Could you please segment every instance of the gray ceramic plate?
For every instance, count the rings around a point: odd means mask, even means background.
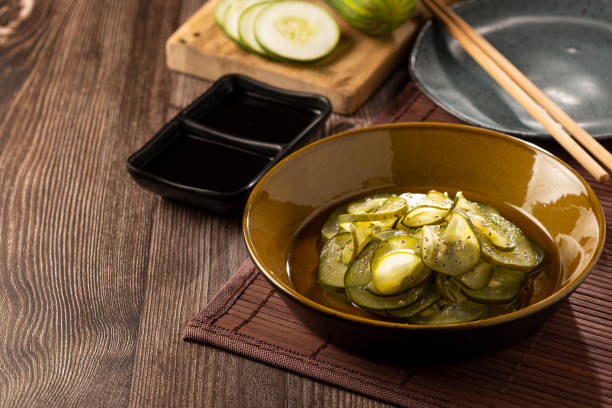
[[[599,139],[609,139],[612,135],[612,4],[605,0],[472,0],[458,4],[452,8],[506,56],[509,60],[587,131]],[[415,44],[410,63],[412,76],[422,91],[448,112],[469,123],[518,136],[534,138],[550,138],[543,127],[537,122],[479,67],[454,39],[449,35],[441,24],[435,21],[424,26]]]

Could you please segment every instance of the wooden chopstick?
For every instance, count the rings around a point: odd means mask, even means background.
[[[609,179],[609,174],[545,111],[546,107],[550,108],[559,122],[572,132],[578,140],[608,167],[612,169],[612,155],[591,136],[579,126],[522,74],[489,43],[479,35],[464,21],[439,0],[423,0],[426,5],[445,26],[448,31],[477,63],[525,109],[592,175],[600,182],[604,182]],[[528,88],[532,96],[527,93]],[[513,72],[512,76],[507,72]]]

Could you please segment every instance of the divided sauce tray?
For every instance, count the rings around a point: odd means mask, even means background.
[[[251,189],[268,170],[291,151],[307,143],[330,115],[332,107],[328,99],[319,95],[289,91],[270,86],[242,75],[230,74],[220,78],[202,95],[180,112],[140,149],[127,159],[128,172],[140,186],[165,198],[189,204],[219,213],[228,213],[241,209]]]

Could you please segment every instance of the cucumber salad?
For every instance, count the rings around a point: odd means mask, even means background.
[[[215,8],[215,18],[218,26],[239,46],[253,53],[276,60],[299,63],[305,63],[317,61],[329,55],[337,45],[340,37],[340,31],[336,22],[326,10],[312,3],[303,1],[287,0],[278,1],[268,0],[221,0]]]
[[[426,194],[416,193],[393,194],[381,193],[368,196],[335,209],[324,224],[321,231],[322,245],[318,266],[318,280],[323,289],[344,292],[349,302],[358,307],[391,318],[415,324],[449,324],[466,322],[514,311],[524,306],[523,289],[527,280],[541,269],[545,256],[543,248],[525,236],[521,229],[500,214],[495,208],[480,202],[467,200],[460,191],[452,199],[445,193],[431,191]]]

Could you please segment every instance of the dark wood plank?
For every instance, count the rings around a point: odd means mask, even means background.
[[[169,72],[165,67],[164,43],[167,37],[201,5],[202,0],[163,1],[0,0],[0,260],[0,406],[258,406],[375,407],[387,405],[208,347],[182,342],[181,335],[185,322],[207,302],[248,255],[241,235],[241,216],[224,217],[163,200],[137,187],[125,171],[125,159],[145,142],[172,115],[208,87],[209,83]],[[402,69],[356,114],[350,117],[334,115],[327,124],[326,134],[366,125],[384,108],[407,78]]]
[[[127,405],[139,324],[143,286],[139,274],[146,263],[151,230],[152,212],[157,203],[152,197],[136,190],[125,176],[124,162],[126,154],[137,146],[132,137],[137,124],[155,118],[154,128],[162,123],[166,97],[150,98],[140,87],[128,85],[136,83],[141,70],[136,63],[126,64],[139,46],[126,28],[142,18],[147,2],[87,2],[49,1],[19,1],[25,16],[2,41],[2,99],[0,115],[1,154],[0,159],[1,210],[0,229],[1,244],[0,301],[2,305],[0,343],[0,399],[8,406],[94,406],[102,401],[111,406]],[[146,59],[151,62],[147,94],[166,94],[168,82],[156,80],[156,73],[163,68],[163,52],[147,47],[137,61],[144,68]],[[170,29],[150,31],[153,40],[162,41]],[[130,118],[125,112],[138,103]],[[19,7],[15,2],[9,2],[8,8]]]

